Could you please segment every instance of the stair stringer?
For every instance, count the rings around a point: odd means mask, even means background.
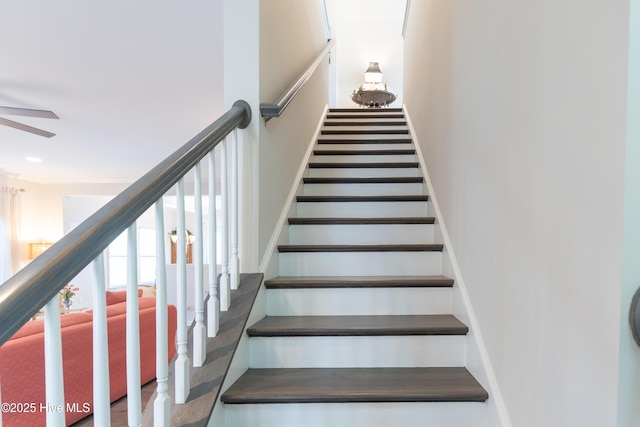
[[[404,104],[403,109],[409,130],[414,142],[417,158],[424,177],[424,184],[429,195],[429,215],[436,217],[436,240],[444,243],[443,256],[443,274],[454,279],[455,283],[453,290],[453,314],[470,327],[467,337],[466,367],[488,391],[490,397],[486,403],[487,407],[484,427],[508,427],[512,426],[504,400],[497,381],[481,331],[480,326],[472,306],[455,254],[454,250],[441,214],[436,196],[413,124],[410,114]]]
[[[249,368],[250,360],[250,352],[249,337],[246,332],[248,328],[266,315],[266,290],[263,280],[250,312],[240,339],[235,351],[210,417],[207,425],[217,427],[226,425],[226,410],[225,405],[220,400],[223,393]]]

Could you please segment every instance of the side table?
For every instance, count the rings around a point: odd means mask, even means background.
[[[382,90],[359,90],[352,95],[352,101],[364,107],[371,108],[376,108],[385,107],[390,104],[396,100],[396,95],[390,92]]]

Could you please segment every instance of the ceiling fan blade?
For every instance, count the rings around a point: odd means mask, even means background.
[[[15,115],[40,118],[59,119],[57,115],[51,111],[45,110],[32,109],[12,107],[8,107],[0,106],[0,114]]]
[[[20,123],[0,117],[0,124],[6,125],[6,126],[21,130],[42,136],[48,138],[56,135],[53,133],[36,128]]]

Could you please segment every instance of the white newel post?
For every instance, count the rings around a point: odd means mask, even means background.
[[[177,230],[177,282],[178,286],[177,293],[177,351],[178,355],[175,365],[175,404],[181,404],[185,403],[188,397],[190,389],[190,362],[187,353],[188,349],[187,322],[187,300],[186,245],[185,208],[184,178],[181,178],[177,187],[177,215],[178,219]]]
[[[202,185],[201,179],[201,165],[199,162],[195,167],[194,191],[195,205],[195,243],[195,260],[195,324],[193,330],[193,367],[202,367],[206,358],[206,329],[204,323],[204,293],[203,289],[204,283],[203,273],[204,263],[204,257],[203,244],[204,240],[203,231]]]
[[[156,368],[157,394],[154,403],[154,426],[159,427],[170,426],[170,397],[168,393],[168,332],[167,328],[168,322],[166,265],[165,252],[164,215],[163,200],[161,197],[155,204],[156,250]]]
[[[221,224],[222,228],[221,233],[221,266],[220,289],[220,311],[226,311],[229,309],[231,301],[229,266],[229,222],[228,169],[227,164],[228,160],[227,153],[227,138],[222,142],[221,159]]]
[[[137,264],[138,260],[137,239],[137,224],[135,222],[129,226],[127,236],[128,245],[127,256],[127,272],[128,278],[126,299],[126,348],[127,384],[127,400],[128,420],[129,426],[141,426],[142,422],[142,411],[140,375],[140,338],[139,315],[138,292],[138,269]]]
[[[207,310],[207,329],[209,337],[215,337],[219,329],[219,305],[218,294],[217,271],[217,227],[216,202],[215,150],[212,150],[209,155],[209,178],[208,182],[209,190],[209,277],[209,296]]]
[[[44,334],[45,362],[45,385],[46,401],[44,410],[46,411],[46,426],[65,427],[64,388],[61,333],[59,300],[57,295],[45,305]]]
[[[234,129],[233,134],[231,152],[231,204],[230,208],[231,228],[231,247],[230,270],[230,285],[231,289],[238,289],[239,283],[240,264],[239,255],[239,235],[238,231],[239,227],[238,199],[239,195],[238,180],[238,145],[239,143],[237,129]]]
[[[93,302],[93,419],[95,425],[100,425],[107,426],[111,424],[110,417],[110,393],[108,343],[107,315],[106,304],[106,287],[104,253],[97,256],[93,262],[94,277]]]

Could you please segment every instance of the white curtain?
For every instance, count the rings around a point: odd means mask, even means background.
[[[0,283],[4,282],[14,273],[20,269],[20,241],[21,219],[21,201],[19,193],[13,189],[7,189],[5,186],[0,193]]]
[[[11,230],[10,213],[10,203],[11,195],[4,187],[0,193],[0,283],[2,283],[8,279],[12,274],[11,237],[10,228]]]
[[[14,274],[20,269],[21,260],[20,233],[22,228],[21,223],[22,214],[21,211],[21,198],[19,192],[15,191],[11,192],[10,207],[10,234],[11,256],[11,260],[12,274]]]

